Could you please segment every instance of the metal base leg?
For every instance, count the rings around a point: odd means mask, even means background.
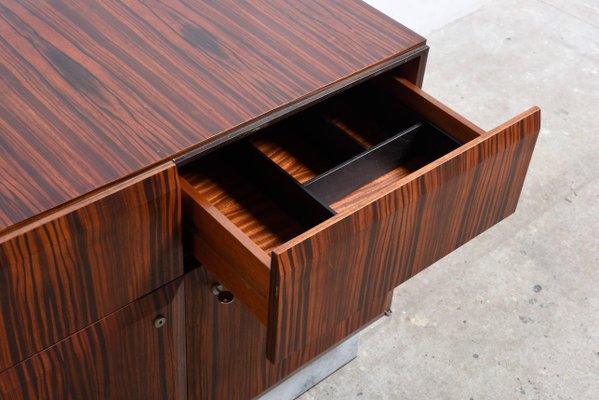
[[[291,400],[295,399],[339,369],[357,357],[358,347],[358,334],[354,336],[332,349],[301,369],[267,392],[257,397],[256,400]]]

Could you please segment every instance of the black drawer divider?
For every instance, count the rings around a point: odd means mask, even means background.
[[[319,139],[321,143],[336,150],[340,150],[339,153],[344,154],[350,154],[357,155],[368,149],[363,144],[337,126],[333,124],[323,116],[319,114],[314,114],[315,119],[312,121],[317,124],[309,128],[309,129],[326,131],[326,134],[321,135]]]
[[[410,127],[358,155],[344,163],[339,165],[307,182],[303,186],[322,202],[329,205],[343,198],[368,183],[400,166],[405,165],[413,170],[440,157],[458,147],[459,143],[437,128],[426,122],[421,122]]]
[[[236,149],[232,154],[238,158],[235,163],[243,175],[260,187],[262,191],[274,200],[289,214],[308,228],[318,225],[336,214],[329,206],[322,203],[276,163],[248,141],[243,141],[234,145]]]

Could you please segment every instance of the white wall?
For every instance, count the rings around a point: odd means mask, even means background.
[[[442,0],[364,0],[364,1],[420,34],[425,35],[461,17],[474,11],[491,0],[456,0],[452,1]]]

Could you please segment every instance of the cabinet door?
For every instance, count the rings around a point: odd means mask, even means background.
[[[285,359],[275,363],[270,362],[266,356],[266,328],[238,299],[229,304],[221,304],[210,288],[218,281],[202,267],[187,273],[185,279],[188,392],[188,400],[247,400],[253,398],[284,379],[332,346],[345,338],[345,331],[341,330],[326,332],[317,340]],[[381,309],[389,308],[392,292],[371,300]],[[353,329],[366,325],[370,316],[365,314],[356,320]]]
[[[174,165],[169,163],[107,189],[100,193],[58,211],[46,218],[0,238],[0,372],[45,349],[182,275],[183,267],[180,234],[180,213],[178,180]]]
[[[47,399],[124,400],[162,400],[167,399],[180,400],[186,398],[184,323],[184,299],[182,278],[137,301],[10,369],[0,373],[0,399],[12,400],[29,399],[43,400]]]

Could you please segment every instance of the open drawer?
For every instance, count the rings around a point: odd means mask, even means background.
[[[273,361],[283,359],[331,332],[349,335],[383,312],[381,299],[399,284],[514,212],[540,127],[540,111],[534,108],[492,131],[485,132],[462,118],[407,81],[388,77],[360,85],[206,156],[181,170],[181,180],[191,253],[268,327],[268,357]]]

